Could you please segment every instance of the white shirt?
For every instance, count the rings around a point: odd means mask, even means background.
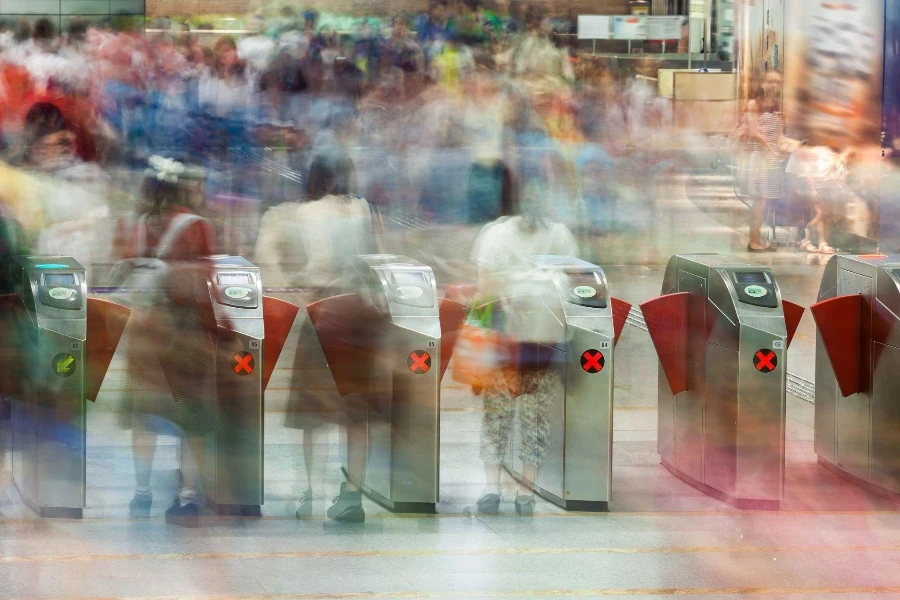
[[[213,75],[205,75],[199,80],[198,98],[201,105],[210,106],[216,115],[222,117],[227,116],[232,112],[248,109],[251,104],[251,93],[249,85],[245,81],[237,79],[227,82]]]
[[[506,330],[520,342],[540,342],[555,341],[560,326],[549,311],[541,305],[546,301],[551,307],[555,294],[548,274],[542,270],[527,265],[523,259],[534,255],[578,255],[578,247],[570,231],[560,223],[546,222],[542,225],[529,226],[521,216],[508,218],[503,217],[485,226],[478,236],[473,253],[478,270],[480,291],[488,297],[508,299],[515,297],[516,302],[504,301],[504,310],[506,314]]]
[[[368,203],[363,198],[343,196],[327,196],[319,200],[302,203],[285,203],[266,211],[261,223],[256,250],[256,260],[265,271],[267,280],[271,286],[290,286],[326,288],[339,286],[346,262],[353,256],[377,251],[375,236],[374,217]]]

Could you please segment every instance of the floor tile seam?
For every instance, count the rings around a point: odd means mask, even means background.
[[[249,564],[244,564],[250,562],[245,559],[238,559],[238,563],[243,571],[248,575],[249,575],[253,582],[255,582],[259,589],[264,590],[268,596],[272,591],[268,589],[260,579],[254,572],[254,569],[250,568]]]
[[[137,596],[115,596],[108,598],[91,598],[90,600],[298,600],[335,600],[369,598],[464,598],[528,597],[543,596],[560,597],[583,596],[610,597],[651,596],[752,596],[765,597],[791,594],[815,597],[824,595],[837,596],[852,594],[900,594],[900,587],[884,586],[808,587],[794,587],[736,586],[726,587],[704,586],[700,587],[599,588],[571,589],[566,588],[522,590],[523,589],[481,591],[469,590],[461,592],[447,591],[373,592],[314,593],[230,595],[173,595]],[[89,600],[85,598],[64,598],[63,600]]]
[[[587,547],[557,548],[530,547],[393,550],[388,549],[356,550],[308,550],[265,552],[214,552],[135,554],[94,554],[90,553],[67,555],[17,556],[0,556],[0,564],[93,563],[151,561],[174,561],[233,560],[242,563],[246,561],[285,559],[452,557],[505,556],[626,555],[716,555],[798,554],[823,553],[843,554],[852,553],[900,553],[900,545],[879,546],[863,545],[811,545],[797,546],[757,545],[731,546],[712,545],[708,546]]]
[[[408,585],[411,590],[415,590],[415,594],[421,594],[423,591],[420,586],[417,586],[413,581],[411,577],[411,573],[405,571],[400,569],[394,570],[394,574],[400,576],[404,582]],[[413,597],[422,597],[420,596],[410,596]]]
[[[583,518],[587,517],[615,519],[619,518],[652,517],[667,518],[741,516],[749,517],[762,516],[830,517],[841,516],[849,516],[886,517],[900,514],[897,509],[871,510],[803,510],[797,509],[781,510],[777,512],[760,510],[717,509],[715,510],[657,511],[612,511],[604,513],[571,511],[549,512],[535,512],[531,518]],[[57,519],[58,523],[80,523],[103,524],[134,523],[135,519],[128,517],[99,517],[78,519]],[[47,522],[37,517],[29,518],[0,518],[0,526],[31,523],[35,524]],[[420,515],[408,515],[386,512],[377,514],[379,519],[391,520],[422,519]],[[290,515],[264,515],[260,517],[254,517],[254,521],[297,521],[297,517]],[[428,519],[443,518],[473,518],[462,512],[442,512],[428,515]],[[140,521],[148,523],[160,523],[164,521],[164,517],[151,517]],[[323,521],[328,518],[323,515],[302,518],[299,520]],[[523,518],[515,514],[499,514],[498,518],[519,519]],[[215,515],[202,516],[230,521],[231,517],[219,517]],[[635,466],[627,468],[653,468],[658,465],[646,466]],[[454,503],[461,504],[456,499]]]
[[[440,413],[445,414],[468,413],[483,413],[485,409],[476,407],[445,407],[440,410]],[[613,411],[655,411],[658,407],[615,407]],[[280,409],[266,409],[262,412],[267,415],[280,414],[287,414],[287,411]],[[120,412],[110,406],[109,411],[117,416]],[[324,389],[326,388],[302,388],[308,390]],[[301,388],[295,388],[298,390]]]
[[[101,583],[104,587],[109,593],[109,598],[116,598],[117,594],[113,588],[110,579],[106,577],[101,577]],[[89,548],[83,537],[83,532],[75,532],[80,542],[85,549]],[[0,557],[0,564],[3,564],[2,560],[7,557]]]

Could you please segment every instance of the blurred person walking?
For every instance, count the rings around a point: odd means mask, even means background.
[[[262,74],[259,81],[255,136],[265,149],[266,157],[279,165],[282,169],[271,169],[265,180],[265,203],[270,207],[281,202],[299,199],[305,192],[300,174],[304,174],[309,159],[305,150],[309,141],[300,125],[308,115],[311,104],[307,91],[308,83],[301,67],[301,60],[282,50],[274,60],[270,68]]]
[[[155,155],[142,183],[140,217],[121,223],[116,233],[115,246],[123,260],[116,264],[111,278],[114,286],[163,288],[161,291],[143,290],[131,295],[132,319],[126,346],[128,389],[120,416],[124,427],[131,430],[137,489],[129,506],[131,517],[149,517],[153,497],[151,485],[152,468],[160,434],[176,436],[190,454],[186,459],[182,455],[180,492],[166,513],[166,521],[186,526],[196,526],[199,521],[198,491],[201,469],[205,459],[205,436],[218,428],[220,419],[216,388],[215,355],[217,329],[206,283],[209,269],[206,258],[215,252],[215,234],[210,223],[194,213],[202,192],[203,171]]]
[[[194,125],[195,154],[203,157],[208,173],[206,187],[210,210],[220,236],[220,243],[227,253],[239,254],[249,252],[255,241],[252,236],[259,218],[260,186],[260,162],[253,159],[253,150],[257,145],[253,137],[253,94],[246,75],[246,64],[238,58],[237,47],[233,37],[220,37],[213,49],[213,61],[209,70],[200,77],[198,84],[198,99],[199,113]]]
[[[784,123],[781,111],[782,89],[782,77],[777,71],[770,71],[765,74],[764,82],[746,105],[744,143],[739,161],[742,166],[741,191],[752,200],[749,236],[748,253],[775,252],[776,247],[765,245],[761,239],[761,230],[769,202],[783,197],[783,186],[784,172],[780,147],[783,137]]]
[[[288,202],[268,210],[262,220],[256,250],[256,259],[272,285],[305,287],[300,303],[301,307],[342,292],[341,281],[345,264],[354,255],[381,253],[381,217],[367,201],[352,194],[355,184],[355,170],[351,159],[344,150],[333,147],[322,151],[313,158],[307,184],[307,203]],[[296,517],[312,515],[314,496],[314,476],[323,463],[327,442],[327,426],[337,425],[348,411],[338,393],[314,329],[304,311],[301,326],[290,399],[286,419],[286,427],[303,430],[303,450],[307,481],[307,488],[301,497]],[[326,514],[334,520],[358,522],[365,519],[360,490],[346,482]],[[359,427],[351,412],[348,427]],[[351,471],[364,474],[365,463]],[[335,315],[336,318],[349,319],[353,315]]]
[[[481,433],[480,456],[484,463],[486,488],[474,507],[483,514],[497,514],[501,501],[501,465],[509,450],[517,404],[522,440],[519,457],[523,462],[523,478],[534,483],[548,453],[550,430],[548,415],[553,396],[553,387],[562,384],[538,351],[541,343],[554,342],[552,325],[541,321],[537,316],[545,313],[538,310],[548,283],[536,269],[530,269],[522,259],[536,255],[578,255],[578,249],[574,237],[566,227],[549,219],[544,190],[540,180],[528,180],[524,186],[520,205],[516,196],[509,196],[503,208],[503,216],[483,228],[473,248],[473,259],[477,267],[478,287],[476,306],[493,303],[493,313],[501,317],[490,325],[509,341],[509,362],[505,365],[500,364],[483,380],[484,410]],[[535,502],[532,492],[523,481],[515,498],[516,512],[523,515],[532,515]]]
[[[147,123],[147,144],[149,152],[156,155],[163,155],[183,160],[188,158],[189,133],[191,129],[190,100],[190,89],[196,78],[194,70],[187,59],[169,39],[165,38],[154,39],[149,51],[151,60],[146,91],[144,118]]]
[[[93,275],[93,257],[105,255],[108,249],[108,240],[99,235],[96,226],[108,216],[109,210],[106,200],[106,176],[96,163],[82,160],[78,155],[79,141],[68,120],[59,108],[47,102],[38,102],[26,114],[22,156],[22,165],[36,183],[36,197],[29,198],[29,202],[41,205],[44,220],[39,231],[34,232],[38,252],[45,254],[60,254],[72,256],[85,267],[89,285]]]
[[[233,38],[225,35],[217,41],[213,49],[213,61],[209,70],[201,76],[198,89],[198,103],[201,109],[206,110],[212,117],[229,120],[244,121],[252,105],[251,87],[245,74],[245,63],[239,58],[237,45]]]
[[[583,221],[584,232],[592,234],[607,235],[617,230],[619,223],[617,212],[617,187],[614,176],[614,163],[600,145],[588,144],[581,149],[576,159],[577,184],[584,204],[585,219]]]
[[[810,217],[803,230],[803,237],[798,245],[801,250],[811,253],[834,254],[835,250],[828,243],[833,227],[841,193],[845,191],[847,176],[846,161],[852,152],[852,148],[840,154],[828,146],[801,146],[792,153],[787,165],[786,170],[795,190],[807,206],[803,206]]]

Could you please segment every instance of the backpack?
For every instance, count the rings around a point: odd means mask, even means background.
[[[202,217],[189,213],[175,215],[161,237],[155,249],[151,249],[152,257],[133,258],[120,260],[113,266],[110,277],[114,291],[111,300],[135,309],[145,308],[166,300],[166,290],[169,284],[170,267],[166,261],[174,243],[187,228],[199,221],[206,221]],[[147,218],[145,213],[138,221],[137,242],[138,254],[146,254]]]

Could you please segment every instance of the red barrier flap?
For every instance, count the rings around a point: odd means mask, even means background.
[[[345,396],[352,393],[365,393],[369,391],[369,374],[380,347],[382,319],[373,308],[365,305],[357,294],[345,294],[324,299],[307,305],[308,314],[319,340],[340,395]]]
[[[263,309],[265,340],[263,375],[263,391],[267,386],[296,317],[300,309],[298,305],[268,296],[263,296]]]
[[[0,396],[4,397],[20,395],[21,390],[22,356],[15,324],[17,316],[17,309],[18,297],[14,294],[0,295]]]
[[[810,309],[819,330],[842,395],[846,397],[861,391],[861,351],[863,296],[856,294],[827,299],[812,305]]]
[[[463,324],[467,314],[466,308],[458,302],[445,298],[441,298],[439,302],[439,308],[441,331],[441,364],[440,379],[442,379],[451,358]]]
[[[782,300],[783,310],[785,319],[787,334],[787,347],[789,347],[795,334],[803,315],[805,311],[804,307],[786,300]]]
[[[687,389],[687,339],[688,313],[690,292],[682,292],[662,296],[645,302],[640,305],[644,318],[664,371],[672,393],[677,394]]]
[[[87,340],[85,344],[85,393],[88,400],[95,401],[121,337],[124,331],[131,313],[130,309],[118,304],[97,298],[89,297],[87,301],[86,313],[87,325]]]
[[[615,346],[618,342],[625,325],[632,306],[631,304],[616,298],[611,298],[613,322],[614,328],[614,344]]]

